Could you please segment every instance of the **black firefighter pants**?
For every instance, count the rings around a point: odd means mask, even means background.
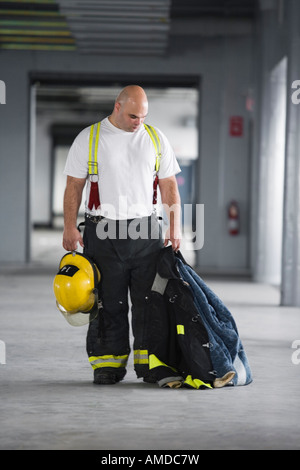
[[[137,377],[144,377],[149,374],[148,357],[146,302],[155,276],[157,259],[163,244],[160,225],[155,214],[149,217],[123,221],[113,221],[103,218],[97,223],[86,217],[85,221],[84,242],[84,253],[94,261],[100,270],[101,276],[99,287],[99,297],[102,302],[98,317],[89,324],[87,336],[87,353],[93,370],[100,368],[104,372],[109,371],[115,373],[120,380],[125,376],[127,362],[130,351],[130,332],[128,316],[130,292],[132,332],[134,339],[133,347],[134,351],[134,367]]]

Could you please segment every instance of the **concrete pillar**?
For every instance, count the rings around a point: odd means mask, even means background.
[[[0,105],[0,193],[0,212],[1,216],[0,227],[0,260],[2,264],[8,262],[26,262],[29,257],[29,167],[29,90],[27,69],[22,67],[22,60],[18,60],[18,57],[14,56],[14,60],[10,61],[10,66],[1,68],[1,80],[5,83],[6,97],[5,104]]]
[[[300,5],[298,0],[290,0],[289,5],[289,30],[288,45],[289,49],[288,54],[288,77],[287,118],[285,180],[284,203],[283,240],[282,275],[281,298],[281,305],[300,306],[300,135],[299,131],[300,127],[300,104],[293,103],[292,98],[293,93],[292,84],[295,80],[300,80],[300,38],[299,34],[300,30]]]

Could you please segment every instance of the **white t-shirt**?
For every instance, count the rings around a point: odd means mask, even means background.
[[[100,202],[100,208],[89,210],[88,205],[90,186],[89,177],[86,186],[86,197],[85,208],[87,213],[94,215],[101,215],[115,220],[122,219],[130,219],[148,216],[153,212],[153,181],[155,173],[155,150],[152,140],[143,125],[135,132],[124,131],[114,126],[107,117],[101,122],[98,150],[98,172],[99,178],[98,182]],[[77,178],[88,178],[89,137],[91,125],[81,131],[75,139],[69,151],[65,167],[64,174]],[[162,132],[155,128],[160,139],[161,145],[161,157],[159,173],[159,178],[167,178],[180,172],[180,168],[170,144]]]

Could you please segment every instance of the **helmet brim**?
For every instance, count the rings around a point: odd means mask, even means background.
[[[95,305],[95,307],[92,311],[88,312],[81,312],[73,313],[67,312],[56,300],[56,305],[58,309],[64,317],[68,323],[72,326],[83,326],[88,324],[96,318],[98,314],[98,309]]]

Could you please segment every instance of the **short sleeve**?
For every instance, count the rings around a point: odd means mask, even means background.
[[[64,174],[70,176],[77,178],[86,178],[88,174],[88,145],[89,127],[80,132],[73,142],[69,150],[64,171]]]

